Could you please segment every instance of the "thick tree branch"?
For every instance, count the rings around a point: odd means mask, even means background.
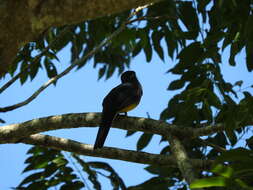
[[[217,124],[215,125],[211,125],[195,129],[193,136],[195,137],[202,136],[210,135],[218,132],[221,131],[225,130],[225,125],[221,124]],[[242,126],[238,126],[238,128],[244,127]]]
[[[93,145],[84,144],[68,139],[55,137],[47,135],[36,134],[25,138],[20,141],[23,143],[42,146],[59,150],[62,150],[82,155],[114,159],[132,162],[138,163],[145,164],[165,165],[173,167],[177,167],[176,164],[175,158],[171,156],[154,154],[143,152],[126,150],[122,149],[105,147],[103,149],[93,150]],[[205,161],[198,159],[192,159],[190,162],[197,168],[205,169],[209,168],[213,161]]]
[[[78,113],[66,114],[35,119],[21,123],[13,124],[0,127],[0,144],[8,143],[12,143],[17,141],[21,138],[34,134],[47,131],[61,129],[69,128],[90,127],[98,127],[100,120],[100,113],[91,113]],[[199,136],[204,136],[208,135],[224,130],[223,125],[209,126],[201,128],[195,128],[178,126],[166,123],[167,122],[146,118],[134,117],[118,116],[113,123],[112,127],[127,130],[138,131],[142,131],[146,133],[150,133],[165,136],[173,135],[181,138],[188,139],[195,138]]]
[[[19,139],[23,138],[30,135],[38,133],[52,130],[68,128],[89,127],[97,127],[100,122],[101,113],[75,113],[73,114],[66,114],[55,116],[51,116],[43,118],[40,118],[24,122],[24,123],[13,124],[5,126],[0,127],[0,143],[9,143],[19,141]],[[128,130],[138,131],[142,131],[148,133],[164,135],[166,136],[172,133],[177,133],[178,131],[177,127],[166,123],[161,121],[156,121],[156,120],[137,117],[118,116],[113,123],[112,127],[117,128]]]
[[[82,21],[93,19],[104,16],[122,12],[134,8],[148,4],[157,2],[160,0],[127,0],[129,1],[121,0],[50,0],[45,1],[39,0],[24,0],[22,1],[13,0],[9,1],[1,1],[0,12],[0,57],[1,61],[0,68],[0,76],[3,75],[8,67],[14,59],[19,49],[22,45],[34,40],[44,31],[50,27],[55,26],[60,26],[78,23]]]
[[[196,171],[188,156],[186,151],[183,145],[177,137],[169,135],[168,138],[173,155],[174,156],[177,163],[178,167],[181,172],[183,176],[186,180],[188,184],[190,184],[194,181],[196,180],[195,171]]]

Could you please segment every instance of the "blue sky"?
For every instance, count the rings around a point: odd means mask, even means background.
[[[104,97],[111,89],[120,83],[120,79],[116,72],[110,79],[106,80],[103,78],[98,81],[98,68],[94,69],[91,63],[87,63],[87,65],[77,72],[73,71],[58,81],[56,86],[51,86],[43,92],[31,103],[23,107],[10,112],[0,114],[0,118],[4,119],[8,124],[21,122],[45,116],[69,113],[90,112],[100,112],[102,107],[101,104]],[[158,120],[160,112],[167,106],[168,101],[176,92],[166,90],[170,81],[178,77],[165,73],[175,64],[167,58],[164,63],[155,55],[150,63],[146,63],[145,57],[142,53],[141,55],[132,60],[130,69],[136,71],[138,77],[143,87],[144,93],[142,100],[139,106],[127,115],[131,116],[147,117],[147,111],[151,117]],[[26,152],[30,146],[21,144],[5,144],[0,146],[0,177],[1,181],[0,186],[0,190],[5,190],[15,186],[25,177],[20,173],[25,167],[23,163],[26,158]],[[25,99],[44,83],[48,80],[44,71],[40,71],[39,75],[31,82],[27,82],[22,87],[18,81],[6,91],[0,95],[1,99],[0,106],[3,107],[19,102]],[[151,175],[143,169],[145,165],[126,162],[85,156],[86,160],[103,161],[108,161],[125,181],[127,186],[138,184],[148,179]],[[253,84],[252,73],[248,73],[245,66],[245,56],[242,52],[238,58],[238,67],[228,67],[227,58],[227,49],[223,56],[223,63],[222,68],[225,78],[229,81],[233,82],[244,79],[246,86]],[[97,131],[97,128],[81,128],[79,129],[70,129],[53,131],[48,134],[71,139],[90,144],[94,143]],[[128,138],[125,138],[126,131],[115,129],[111,129],[105,145],[115,147],[134,150],[136,149],[136,143],[141,133],[136,134]],[[166,143],[159,144],[160,137],[155,135],[150,145],[143,151],[154,153],[158,153]],[[67,47],[59,54],[60,62],[56,64],[61,71],[69,65],[69,52]],[[103,180],[104,189],[111,189],[108,182]],[[1,87],[5,82],[9,80],[7,76],[0,84]]]

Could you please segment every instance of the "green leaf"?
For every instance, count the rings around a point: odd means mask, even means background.
[[[68,162],[65,158],[61,157],[57,157],[51,161],[55,164],[56,164],[57,167],[60,167],[67,164]]]
[[[153,136],[153,134],[143,133],[141,137],[139,139],[137,143],[137,151],[139,151],[143,149],[148,145],[151,140]]]
[[[146,30],[142,30],[142,33],[140,33],[141,41],[142,46],[146,57],[146,61],[149,62],[151,61],[152,57],[152,52],[153,54],[152,47],[150,41],[149,34],[148,36],[148,31]]]
[[[201,46],[200,42],[194,42],[192,43],[183,49],[182,50],[177,57],[179,60],[180,58],[180,63],[183,64],[193,64],[200,60],[200,58],[203,53],[204,52],[202,47]]]
[[[21,69],[20,69],[22,73],[21,72],[20,81],[21,85],[23,85],[26,81],[27,80],[29,75],[28,68],[30,66],[28,62],[24,61],[23,60],[21,67]]]
[[[134,57],[136,56],[141,52],[142,48],[141,41],[140,41],[136,43],[132,53],[133,58]]]
[[[230,166],[225,166],[221,164],[217,164],[211,171],[212,172],[220,175],[227,178],[233,177],[232,176],[234,172],[233,168],[229,167]]]
[[[243,83],[243,81],[241,80],[237,81],[236,81],[233,86],[237,86],[241,87]]]
[[[33,182],[38,180],[42,180],[43,178],[43,172],[37,172],[39,173],[34,173],[28,176],[24,179],[23,180],[19,185],[20,186],[24,185],[25,184],[29,184],[27,183]]]
[[[166,28],[165,31],[165,41],[167,46],[168,52],[168,54],[171,58],[172,60],[174,57],[174,53],[176,49],[177,51],[177,42],[174,38],[173,33]]]
[[[83,187],[85,187],[84,183],[81,181],[73,181],[75,182],[70,182],[65,184],[61,186],[60,190],[71,190],[69,189],[74,190],[79,190]]]
[[[105,64],[103,67],[99,69],[98,76],[98,80],[102,78],[104,75],[107,67],[106,66]]]
[[[82,167],[82,170],[88,174],[88,179],[92,182],[94,189],[99,190],[101,189],[101,186],[97,178],[97,174],[96,171],[92,170],[90,167],[90,165],[83,160],[77,155],[74,154],[72,155]]]
[[[227,178],[220,176],[218,177],[212,177],[201,179],[199,179],[195,181],[190,184],[190,188],[198,188],[215,187],[222,187],[226,186],[228,180],[227,179]]]
[[[229,162],[238,161],[252,163],[253,159],[253,158],[252,154],[253,155],[251,150],[249,150],[242,148],[235,148],[237,149],[233,149],[226,152],[223,152],[216,160],[217,163]]]
[[[150,173],[155,175],[159,175],[161,177],[171,177],[172,174],[173,176],[173,172],[170,171],[175,169],[170,168],[172,167],[167,166],[151,165],[146,167],[144,169]]]
[[[153,31],[152,35],[151,38],[152,36],[153,45],[154,49],[161,59],[164,61],[164,55],[163,48],[161,46],[161,39],[163,38],[164,34],[160,31]]]
[[[159,177],[154,177],[150,179],[141,184],[136,186],[132,186],[127,189],[129,190],[163,190],[167,189],[174,184],[174,181],[171,179]]]
[[[225,131],[226,135],[228,138],[232,146],[234,146],[237,142],[237,137],[235,133],[236,132],[230,129],[229,129]]]
[[[221,108],[221,102],[217,95],[212,91],[208,90],[206,91],[207,93],[207,97],[208,101],[210,104],[211,105],[217,108]]]
[[[90,167],[98,169],[102,169],[109,172],[110,174],[111,175],[107,177],[109,178],[111,182],[114,187],[116,186],[117,188],[114,189],[120,188],[119,187],[122,189],[126,189],[126,187],[123,180],[122,179],[112,167],[108,164],[104,162],[87,162],[87,165],[88,163]]]
[[[57,70],[55,66],[51,60],[46,57],[44,61],[44,65],[46,69],[48,77],[51,78],[55,77],[57,74]]]
[[[127,130],[126,137],[128,137],[134,134],[135,133],[137,132],[135,131]]]
[[[183,79],[178,79],[180,80],[175,80],[171,82],[168,88],[168,90],[177,90],[182,88],[183,86],[184,88],[185,82]]]
[[[179,7],[180,14],[180,18],[186,27],[189,31],[195,31],[194,39],[195,38],[198,36],[199,26],[198,20],[199,20],[197,15],[196,12],[195,8],[192,7],[192,2],[188,2],[186,1],[184,2],[180,2]]]
[[[40,67],[41,67],[40,63],[41,59],[39,58],[40,59],[36,59],[35,62],[32,63],[29,67],[30,72],[29,73],[31,80],[33,80],[37,74]]]
[[[251,72],[253,69],[253,42],[251,41],[247,41],[246,46],[246,63],[248,71]]]

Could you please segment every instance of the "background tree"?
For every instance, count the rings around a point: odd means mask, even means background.
[[[27,166],[24,171],[29,173],[16,189],[79,189],[88,187],[82,176],[85,172],[94,189],[102,189],[98,176],[101,175],[109,179],[114,189],[186,189],[188,183],[193,188],[209,187],[213,190],[220,186],[224,189],[252,189],[252,140],[250,128],[252,122],[253,100],[250,91],[251,85],[245,86],[240,78],[232,84],[224,79],[221,68],[223,63],[223,52],[229,50],[229,67],[237,65],[236,55],[240,52],[246,55],[245,64],[249,72],[253,70],[252,37],[252,0],[239,1],[213,0],[178,1],[169,0],[163,1],[146,0],[140,1],[80,1],[27,1],[19,2],[13,1],[1,2],[0,56],[1,60],[0,72],[3,82],[6,75],[12,76],[0,89],[1,94],[16,81],[20,80],[21,84],[27,83],[28,78],[34,80],[42,68],[47,73],[49,80],[44,84],[27,99],[18,103],[0,108],[0,112],[13,111],[30,103],[47,88],[74,69],[80,71],[87,64],[93,62],[94,68],[99,68],[98,78],[110,78],[116,70],[121,73],[131,65],[131,58],[145,53],[146,62],[151,62],[154,52],[164,61],[167,55],[175,64],[168,72],[179,77],[168,85],[168,91],[177,90],[175,96],[168,100],[168,105],[160,115],[160,121],[149,118],[119,117],[115,121],[113,127],[128,130],[127,137],[138,131],[144,132],[136,143],[137,151],[133,151],[107,147],[93,152],[92,146],[68,139],[39,134],[37,133],[64,128],[93,127],[99,125],[100,113],[67,114],[42,118],[20,123],[2,126],[0,130],[0,143],[22,143],[35,145],[28,151]],[[110,165],[104,162],[86,162],[79,155],[86,155],[150,164],[145,169],[155,176],[138,185],[127,187],[124,181]],[[148,146],[154,134],[161,135],[161,142],[166,142],[167,146],[161,149],[159,155],[140,151]],[[71,53],[71,61],[67,68],[59,73],[56,64],[60,50],[69,46]],[[69,156],[64,151],[73,152]],[[107,171],[107,176],[101,170]]]

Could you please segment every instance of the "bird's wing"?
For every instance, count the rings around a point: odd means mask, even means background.
[[[107,110],[113,110],[118,111],[134,103],[138,102],[137,91],[136,87],[134,86],[130,83],[123,83],[112,89],[106,97],[104,98],[103,103],[103,109]]]

